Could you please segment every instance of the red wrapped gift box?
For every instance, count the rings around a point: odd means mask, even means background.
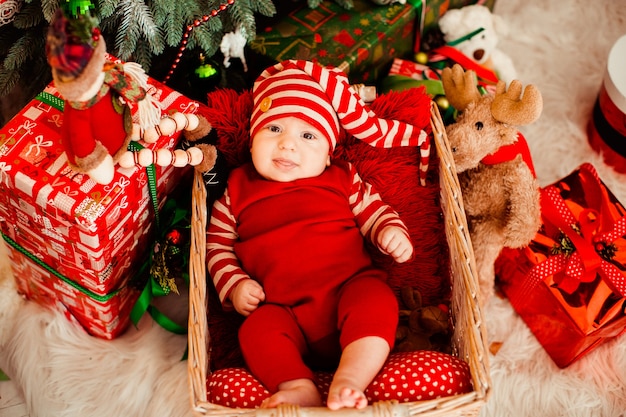
[[[533,241],[525,249],[505,249],[496,263],[496,272],[503,290],[513,306],[554,361],[560,367],[566,367],[603,342],[622,333],[626,328],[625,300],[626,294],[626,210],[599,178],[592,164],[583,164],[569,176],[541,190],[541,197],[543,225]]]
[[[107,294],[100,295],[89,291],[76,285],[60,276],[55,271],[32,260],[30,255],[10,246],[9,251],[13,272],[16,277],[18,291],[29,299],[34,300],[40,304],[52,307],[65,313],[67,318],[83,326],[89,334],[107,339],[112,339],[128,328],[130,313],[139,294],[139,290],[127,284],[129,280],[124,280],[119,288]]]
[[[130,323],[129,312],[139,293],[127,287],[130,279],[147,260],[153,237],[151,233],[155,225],[155,212],[180,180],[186,170],[173,167],[125,168],[117,167],[113,181],[108,185],[101,185],[69,168],[66,156],[60,143],[60,128],[63,122],[63,101],[52,83],[33,100],[0,131],[0,226],[6,241],[10,244],[13,271],[20,291],[28,298],[47,305],[62,306],[93,335],[110,339],[121,333]],[[198,104],[155,80],[149,79],[150,93],[158,99],[165,112],[195,112]],[[178,144],[180,133],[163,138],[153,144],[139,143],[141,147],[173,149]]]

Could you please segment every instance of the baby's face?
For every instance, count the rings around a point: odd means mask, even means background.
[[[314,177],[320,175],[330,163],[330,146],[329,141],[322,132],[318,130],[308,123],[295,117],[285,117],[271,122],[260,129],[252,139],[251,154],[253,163],[258,173],[266,179],[282,182],[292,181],[298,179]]]

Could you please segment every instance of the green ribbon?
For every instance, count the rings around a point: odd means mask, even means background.
[[[452,41],[445,43],[449,46],[455,46],[470,39],[476,35],[480,33],[485,30],[483,27],[481,27],[473,31],[468,34],[461,37]]]
[[[156,169],[155,165],[152,164],[146,167],[146,172],[148,177],[148,181],[149,193],[153,206],[155,215],[155,222],[157,230],[160,230],[160,220],[158,204],[157,192]],[[128,146],[128,149],[134,152],[137,152],[144,148],[142,145],[135,141],[131,141]]]
[[[130,313],[131,320],[136,327],[140,319],[146,312],[163,328],[173,333],[182,335],[187,333],[187,328],[178,324],[173,321],[151,304],[152,300],[156,297],[160,297],[168,295],[169,291],[167,291],[159,284],[154,276],[151,273],[148,281]],[[157,241],[162,240],[170,228],[182,223],[187,216],[187,211],[178,207],[175,200],[171,199],[166,202],[163,211],[164,217],[169,218],[168,227],[164,228],[157,227]],[[142,271],[149,270],[152,263],[152,257],[151,255],[142,267]],[[183,274],[183,278],[188,282],[188,274]]]
[[[7,381],[11,379],[1,370],[3,369],[0,369],[0,381]]]
[[[36,97],[38,100],[55,108],[60,111],[64,111],[64,103],[65,103],[63,99],[47,92],[44,91],[39,93]]]
[[[155,322],[165,329],[176,334],[182,335],[187,333],[187,328],[176,323],[151,304],[153,298],[166,295],[165,291],[163,289],[152,276],[144,288],[144,289],[135,304],[130,314],[131,319],[135,326],[137,326],[139,321],[144,314],[148,312]]]
[[[381,92],[396,91],[400,91],[407,90],[412,88],[425,87],[427,93],[432,96],[443,95],[444,91],[441,81],[437,80],[420,80],[410,77],[402,75],[391,75],[384,78],[381,83]]]
[[[2,236],[9,245],[27,257],[35,263],[67,284],[93,299],[100,302],[105,302],[109,300],[120,292],[122,288],[119,288],[109,293],[103,295],[97,294],[84,287],[61,274],[21,246],[4,233],[2,233]]]

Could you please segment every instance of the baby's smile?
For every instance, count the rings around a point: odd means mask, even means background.
[[[297,167],[297,163],[288,159],[282,158],[274,158],[273,161],[274,164],[278,169],[287,170]]]

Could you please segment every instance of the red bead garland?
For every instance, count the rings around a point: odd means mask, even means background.
[[[214,8],[210,13],[211,14],[204,15],[200,18],[194,20],[193,24],[187,26],[185,33],[183,34],[183,38],[179,46],[179,50],[169,71],[163,80],[164,85],[171,77],[181,60],[182,56],[185,51],[187,47],[189,37],[194,28],[199,26],[203,23],[207,22],[211,18],[216,17],[220,13],[226,10],[230,6],[234,4],[235,0],[228,0],[227,3],[224,3],[219,6],[219,10]]]

